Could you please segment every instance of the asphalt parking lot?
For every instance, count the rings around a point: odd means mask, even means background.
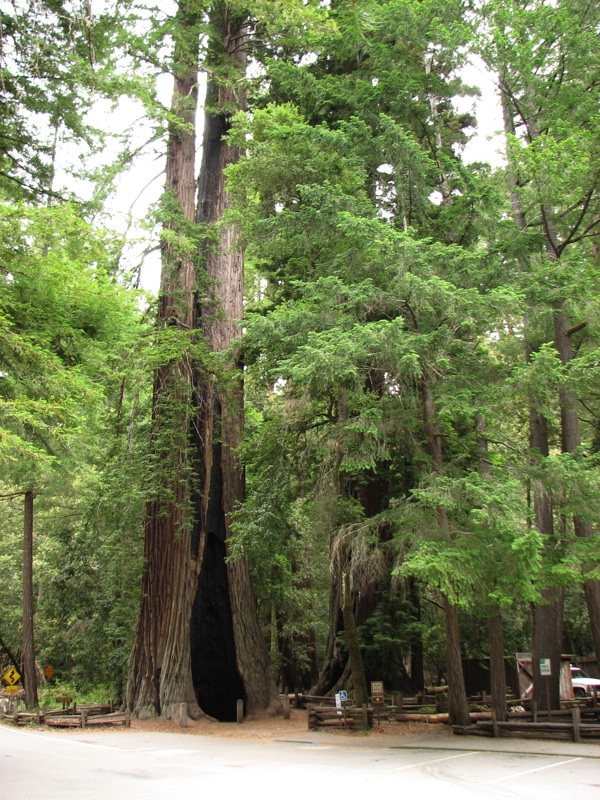
[[[424,800],[434,795],[450,800],[515,798],[525,800],[597,800],[600,796],[600,744],[448,736],[386,737],[344,737],[312,732],[267,743],[170,733],[96,731],[73,734],[45,733],[0,726],[0,800],[63,800],[71,797],[83,800],[163,800],[168,797],[195,798],[208,792],[227,798],[246,796],[292,800],[313,796],[353,797],[403,793]]]

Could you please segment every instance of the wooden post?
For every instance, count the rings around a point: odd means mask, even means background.
[[[363,729],[366,730],[369,728],[369,723],[367,705],[363,703],[362,708],[362,713]]]
[[[178,710],[177,714],[179,726],[183,728],[186,728],[188,724],[187,707],[187,703],[179,703],[178,706]]]
[[[537,702],[534,697],[531,701],[531,705],[532,721],[533,723],[537,723],[538,720],[537,715]]]
[[[592,695],[592,706],[593,708],[597,708],[598,704],[598,687],[594,685]]]
[[[244,716],[243,707],[243,700],[237,700],[237,723],[242,725],[243,721],[243,714]]]
[[[131,722],[131,716],[130,711],[128,708],[125,713],[125,724],[129,729]]]
[[[81,711],[81,728],[84,729],[86,728],[87,715],[87,711],[83,708]]]
[[[397,709],[399,713],[401,713],[403,709],[404,696],[405,695],[402,694],[398,695]]]
[[[572,708],[573,732],[573,738],[574,742],[580,742],[581,739],[580,730],[581,714],[579,706]]]
[[[283,716],[286,721],[290,719],[291,712],[289,695],[285,694],[282,699],[283,705]]]

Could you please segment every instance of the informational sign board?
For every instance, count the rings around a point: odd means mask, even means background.
[[[2,681],[9,686],[17,684],[21,677],[17,670],[13,667],[10,667],[5,673],[2,677]]]
[[[342,703],[340,693],[335,693],[336,708],[341,709],[342,707]]]
[[[47,679],[50,680],[54,674],[55,670],[51,664],[49,664],[45,667],[44,672],[44,674]]]
[[[19,691],[19,687],[15,685],[10,685],[12,686],[7,686],[5,687],[5,691],[7,694],[16,693]]]
[[[347,702],[348,699],[347,692],[346,690],[340,690],[339,695],[340,699],[342,703]]]
[[[540,674],[543,676],[551,676],[552,673],[551,668],[551,658],[539,658]]]
[[[373,704],[384,704],[384,686],[383,682],[379,681],[372,681],[371,684],[371,699]]]

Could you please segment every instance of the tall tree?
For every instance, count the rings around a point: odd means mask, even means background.
[[[572,371],[573,348],[570,337],[575,333],[569,315],[583,307],[575,285],[568,278],[572,262],[591,264],[600,218],[597,191],[598,136],[592,121],[597,97],[598,47],[594,44],[598,23],[597,10],[575,0],[561,2],[531,5],[519,2],[504,4],[486,3],[479,11],[484,25],[477,45],[489,65],[497,74],[508,146],[507,176],[514,221],[519,232],[519,263],[523,281],[538,283],[539,288],[530,294],[530,309],[525,313],[529,341],[526,358],[530,361],[550,332],[543,328],[536,334],[536,314],[551,311],[554,343],[566,376],[558,388],[562,453],[579,452],[582,444],[578,411],[579,399],[568,372]],[[552,674],[550,698],[554,707],[559,703],[560,654],[562,642],[562,592],[559,586],[543,587],[543,603],[534,607],[533,650],[538,701],[545,705],[547,695],[539,668],[539,657],[552,657]],[[566,510],[553,505],[550,491],[538,482],[532,494],[536,525],[548,542],[548,552],[555,552],[554,518],[558,512],[564,520]],[[532,404],[530,415],[530,444],[534,459],[542,466],[550,454],[548,412]],[[592,577],[583,580],[596,651],[600,648],[600,584]],[[574,509],[572,523],[576,536],[589,539],[594,529],[584,509]],[[579,89],[582,79],[587,88],[583,93]],[[590,565],[582,564],[582,573],[588,572]]]
[[[175,17],[173,67],[174,81],[168,141],[164,208],[167,220],[163,230],[161,246],[162,265],[157,326],[159,339],[169,350],[165,362],[157,368],[154,381],[153,428],[153,457],[159,476],[156,494],[148,503],[144,528],[144,570],[142,584],[142,599],[135,642],[130,661],[127,703],[138,715],[159,713],[171,717],[180,703],[187,703],[190,716],[199,716],[200,712],[192,683],[189,628],[193,595],[200,567],[200,555],[192,553],[191,530],[191,472],[189,446],[193,376],[191,347],[194,324],[194,295],[196,291],[194,240],[190,238],[195,211],[195,124],[198,88],[199,14],[187,3],[180,3]]]

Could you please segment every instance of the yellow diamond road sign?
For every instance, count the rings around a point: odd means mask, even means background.
[[[2,679],[7,685],[11,686],[17,684],[21,676],[15,668],[11,667],[2,677]]]

